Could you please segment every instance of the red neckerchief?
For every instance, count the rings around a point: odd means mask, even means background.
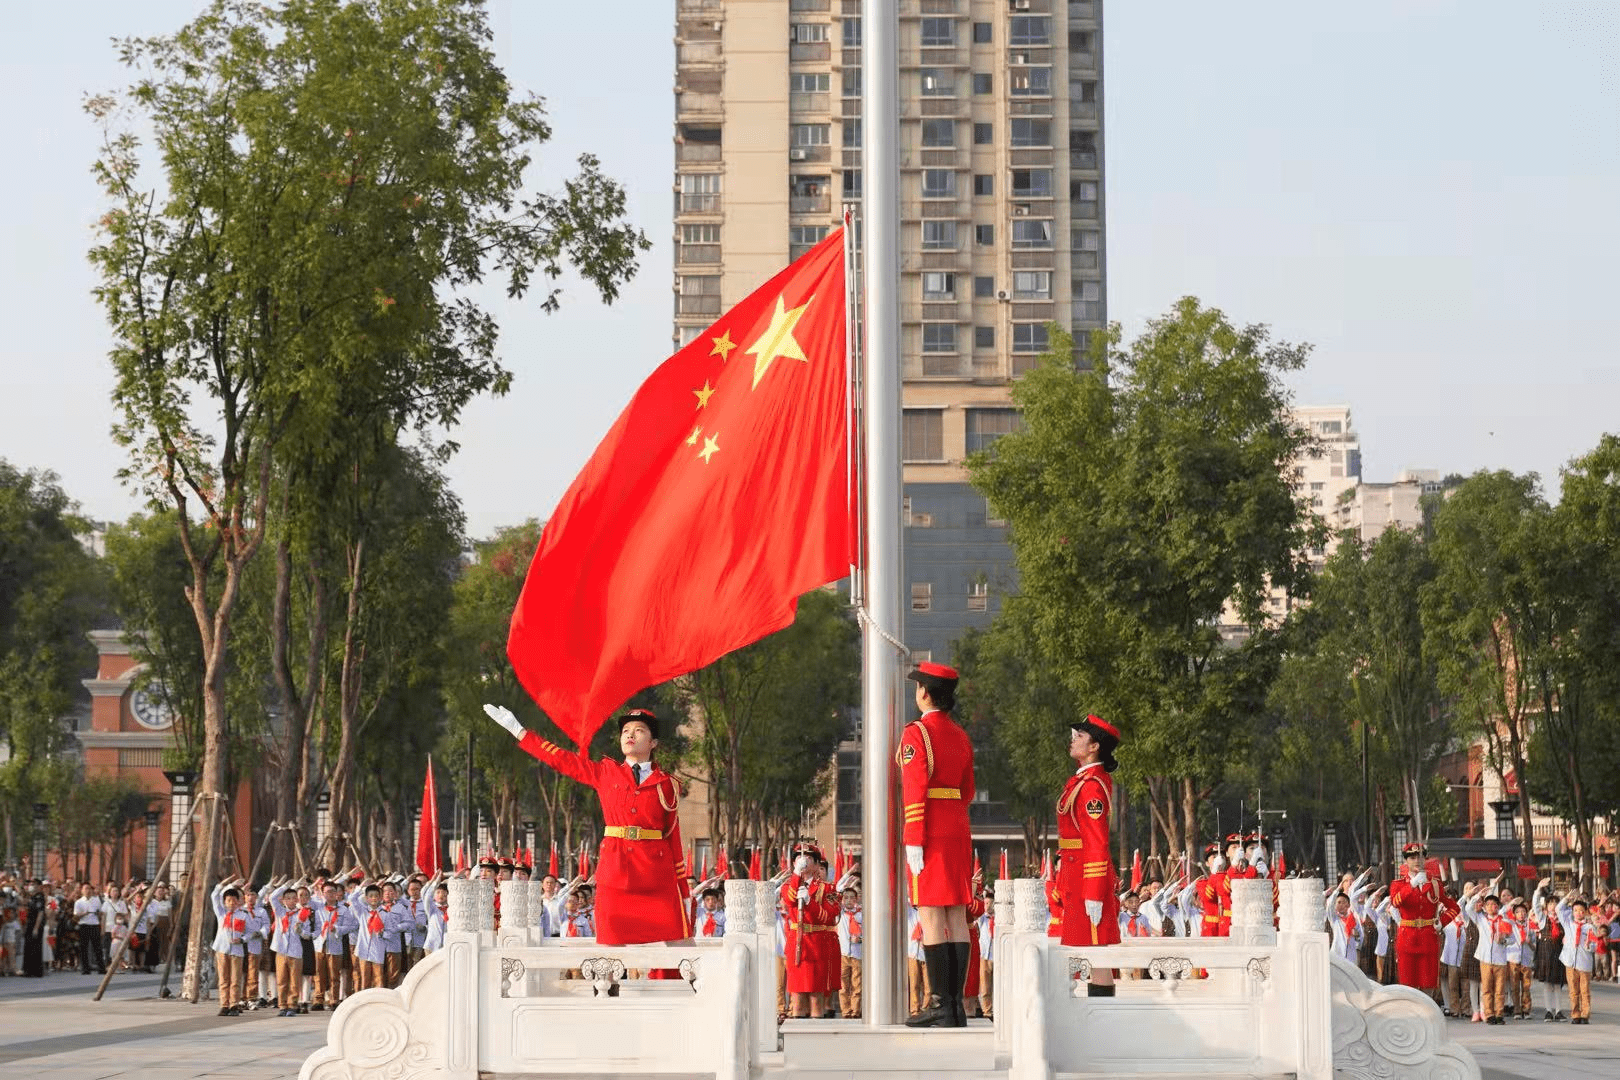
[[[227,919],[227,925],[234,931],[239,933],[245,931],[245,918],[238,914],[234,914]]]
[[[1343,921],[1344,931],[1347,942],[1353,941],[1354,935],[1358,922],[1353,911],[1343,916]]]
[[[373,934],[377,934],[383,932],[384,926],[379,911],[373,910],[368,918],[367,925],[368,931]]]
[[[717,927],[715,915],[712,912],[707,914],[704,926],[704,936],[714,936]]]

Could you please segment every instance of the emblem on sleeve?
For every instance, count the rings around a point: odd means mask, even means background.
[[[901,764],[904,765],[908,764],[914,759],[916,752],[915,746],[908,744],[902,746],[900,753]]]
[[[1104,811],[1104,802],[1099,798],[1094,797],[1087,801],[1085,808],[1089,816],[1093,819],[1099,819],[1102,815]]]

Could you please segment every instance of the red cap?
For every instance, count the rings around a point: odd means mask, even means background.
[[[918,664],[917,669],[909,674],[908,678],[919,681],[918,676],[924,676],[933,679],[938,679],[954,681],[959,679],[958,672],[953,668],[946,665],[926,661]]]
[[[1403,857],[1407,856],[1424,854],[1426,849],[1420,842],[1410,842],[1405,845],[1402,850]]]
[[[1097,728],[1113,737],[1118,742],[1122,740],[1121,734],[1117,727],[1097,716],[1088,714],[1086,718],[1086,723]]]

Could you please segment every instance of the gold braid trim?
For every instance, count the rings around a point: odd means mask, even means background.
[[[932,749],[931,740],[926,727],[919,720],[917,727],[925,749],[926,759],[927,775],[931,779],[934,773],[934,754]]]
[[[658,800],[662,808],[667,812],[672,813],[676,811],[678,804],[678,796],[676,793],[673,779],[669,779],[669,783],[671,798],[671,802],[665,803],[664,799],[664,784],[660,783],[657,787],[657,794]]]

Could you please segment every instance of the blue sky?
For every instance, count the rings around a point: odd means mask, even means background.
[[[1366,476],[1386,480],[1403,467],[1535,470],[1555,487],[1558,467],[1620,426],[1620,302],[1620,2],[1372,0],[1357,4],[1111,0],[1105,22],[1109,308],[1130,334],[1185,293],[1317,348],[1310,366],[1293,381],[1300,403],[1349,403],[1362,438]],[[637,279],[610,310],[575,286],[557,316],[499,300],[504,360],[517,376],[512,394],[468,409],[451,472],[474,534],[547,513],[641,378],[667,354],[669,342],[673,2],[655,0],[583,5],[545,0],[494,0],[497,49],[515,85],[546,96],[556,136],[539,154],[536,184],[555,184],[578,153],[591,150],[630,190],[632,214],[655,242]],[[84,93],[123,85],[109,39],[174,30],[203,6],[200,0],[80,0],[8,10],[8,60],[0,71],[0,134],[12,165],[0,174],[1,456],[20,466],[54,469],[90,515],[117,519],[137,506],[114,476],[122,457],[110,438],[108,339],[84,255],[100,202],[89,172],[98,134],[79,108]]]

